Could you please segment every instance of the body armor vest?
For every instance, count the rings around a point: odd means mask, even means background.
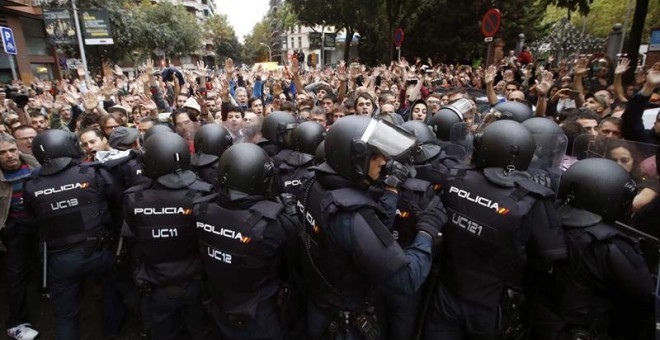
[[[266,253],[263,242],[265,230],[275,224],[284,209],[282,205],[269,201],[260,201],[247,210],[231,210],[211,202],[202,202],[195,205],[195,221],[203,265],[209,281],[208,289],[214,300],[223,312],[237,317],[249,319],[253,318],[259,301],[261,289],[269,285],[281,283],[279,267],[282,258]]]
[[[199,167],[195,167],[195,171],[198,177],[205,182],[209,183],[215,187],[217,187],[218,183],[218,161],[216,161],[204,166]]]
[[[276,182],[278,193],[280,194],[284,193],[295,194],[299,191],[302,186],[303,181],[308,172],[308,169],[313,163],[314,156],[294,151],[285,159],[280,163],[277,169],[275,180]]]
[[[171,189],[146,185],[134,187],[126,191],[124,197],[124,213],[125,221],[137,239],[136,254],[145,275],[139,278],[157,285],[169,285],[188,281],[199,274],[199,264],[193,214],[193,200],[197,195],[210,193],[211,185],[196,180],[189,187],[181,189]]]
[[[100,170],[83,164],[72,166],[52,176],[39,176],[27,181],[23,189],[47,243],[50,248],[64,247],[85,241],[88,237],[92,237],[110,226],[111,217],[103,190],[105,183],[101,175],[96,172]]]
[[[394,237],[402,248],[405,248],[412,244],[417,234],[415,212],[420,211],[426,208],[435,195],[434,186],[429,182],[415,178],[407,178],[399,191],[400,198],[397,204],[397,209],[393,232]]]
[[[569,262],[567,266],[558,266],[549,280],[543,282],[541,289],[556,306],[556,312],[565,320],[571,324],[581,326],[588,330],[607,333],[609,325],[609,316],[612,305],[609,297],[619,292],[612,292],[608,285],[608,277],[612,274],[607,269],[608,244],[614,239],[618,238],[630,244],[636,249],[636,243],[628,237],[606,223],[601,222],[588,227],[565,227],[566,242],[569,252]]]
[[[444,230],[444,247],[442,271],[441,277],[448,289],[462,299],[491,308],[498,306],[506,287],[519,287],[526,262],[525,246],[529,237],[531,225],[521,225],[524,218],[541,195],[534,192],[538,190],[544,195],[552,194],[530,181],[517,182],[511,187],[500,186],[490,182],[479,170],[469,169],[454,169],[451,174],[458,174],[449,178],[443,195],[449,218]]]
[[[348,187],[329,191],[323,188],[315,179],[311,179],[305,186],[298,197],[298,206],[304,219],[303,235],[304,251],[303,249],[304,274],[311,292],[311,298],[318,307],[327,310],[336,310],[342,308],[357,310],[362,308],[372,293],[370,280],[366,273],[356,267],[351,254],[341,249],[331,241],[325,228],[336,225],[336,218],[338,213],[361,214],[368,223],[364,225],[353,225],[352,229],[367,230],[371,229],[379,239],[383,240],[383,244],[388,246],[395,241],[390,232],[381,222],[379,215],[385,215],[380,206],[363,192]],[[379,252],[383,249],[363,249],[364,252]],[[358,303],[349,307],[347,303]]]

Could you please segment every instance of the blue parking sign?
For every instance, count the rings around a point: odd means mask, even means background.
[[[4,51],[8,54],[16,55],[17,53],[16,47],[14,39],[13,32],[11,28],[5,27],[0,27],[0,33],[2,36],[2,40],[4,48]]]

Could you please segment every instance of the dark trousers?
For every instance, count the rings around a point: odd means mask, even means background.
[[[36,231],[29,226],[13,224],[9,224],[0,232],[0,236],[7,250],[4,260],[4,266],[7,283],[7,287],[9,312],[9,317],[5,324],[7,329],[29,322],[28,301],[28,292],[30,279],[35,272],[38,265],[38,239]]]
[[[239,320],[230,316],[223,312],[218,304],[214,302],[208,305],[211,316],[221,335],[221,339],[228,340],[280,340],[285,338],[285,330],[280,319],[279,308],[273,299],[268,299],[264,301],[259,301],[254,311],[254,317],[251,319]],[[290,335],[289,339],[305,339],[299,331],[296,337]]]
[[[194,281],[180,285],[165,287],[154,287],[148,296],[143,296],[141,306],[142,312],[153,339],[178,339],[186,329],[193,339],[214,339],[211,325],[202,302],[201,281]]]
[[[437,292],[433,295],[431,304],[425,319],[423,339],[428,340],[436,339],[455,340],[471,339],[478,340],[493,340],[501,338],[499,332],[499,308],[492,309],[472,304],[456,297],[445,288],[441,282],[439,282]]]
[[[57,340],[71,340],[80,339],[80,329],[79,320],[82,301],[82,287],[85,279],[89,277],[95,278],[101,283],[102,289],[101,305],[103,322],[103,336],[112,336],[117,334],[122,323],[124,312],[121,298],[116,288],[116,281],[114,272],[115,256],[111,250],[93,250],[78,249],[55,253],[49,253],[49,259],[48,274],[54,320],[56,324]]]

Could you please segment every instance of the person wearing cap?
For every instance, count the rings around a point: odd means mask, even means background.
[[[600,95],[596,95],[592,93],[586,94],[586,99],[583,106],[588,108],[594,111],[602,117],[604,118],[610,115],[611,111],[605,97]]]
[[[134,128],[119,127],[113,131],[109,138],[109,144],[111,149],[107,151],[100,151],[96,153],[96,160],[103,163],[103,166],[114,175],[122,183],[123,187],[128,188],[136,185],[150,182],[150,179],[142,175],[142,166],[138,158],[141,146],[140,135],[140,131]]]
[[[128,120],[128,112],[126,108],[125,108],[121,105],[115,105],[108,108],[107,112],[117,120],[126,121]]]
[[[134,128],[119,127],[114,129],[110,136],[109,141],[110,146],[114,149],[122,151],[129,150],[140,150],[140,142],[138,137],[140,136],[140,131]]]

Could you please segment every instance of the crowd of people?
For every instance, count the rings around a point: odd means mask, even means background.
[[[137,290],[144,335],[156,339],[285,339],[454,339],[473,338],[496,339],[591,339],[648,337],[653,328],[654,277],[659,242],[660,64],[637,68],[633,84],[623,83],[629,60],[577,54],[573,60],[534,60],[527,49],[486,67],[435,63],[430,59],[370,66],[354,62],[306,70],[296,56],[276,71],[237,66],[228,58],[221,69],[211,70],[201,61],[191,70],[156,68],[149,58],[134,77],[107,62],[99,75],[89,78],[82,66],[66,79],[8,83],[0,92],[0,207],[0,222],[10,315],[6,323],[7,334],[14,339],[33,339],[39,334],[29,319],[27,276],[43,265],[58,339],[78,339],[82,281],[95,276],[102,289],[103,336],[117,336],[127,315],[126,295]],[[644,127],[644,113],[655,112],[653,126]]]

